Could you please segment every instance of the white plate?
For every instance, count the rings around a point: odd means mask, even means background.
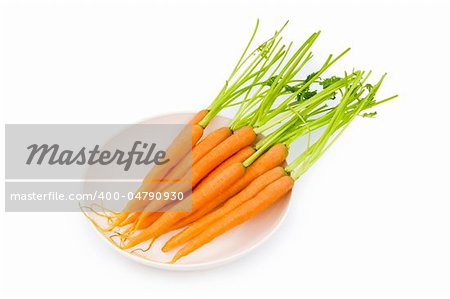
[[[112,248],[128,258],[135,261],[148,266],[161,269],[181,271],[187,271],[211,268],[231,262],[243,256],[259,246],[271,236],[278,228],[286,216],[290,203],[291,192],[285,196],[285,197],[269,208],[255,217],[217,238],[208,244],[187,256],[182,258],[174,264],[167,264],[171,259],[177,250],[175,249],[168,253],[165,253],[160,250],[167,240],[177,232],[172,232],[162,236],[156,240],[150,250],[144,253],[138,252],[131,253],[120,249],[113,245],[107,235],[102,233],[93,226],[101,238],[105,240]],[[146,120],[142,123],[155,124],[162,124],[185,123],[194,115],[191,113],[184,113],[167,115]],[[212,130],[228,124],[230,119],[224,117],[218,116],[210,123],[205,131],[205,135]],[[146,248],[149,243],[143,243],[140,248]]]

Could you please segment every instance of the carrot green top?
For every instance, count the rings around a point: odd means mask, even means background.
[[[287,23],[282,26],[280,30],[276,31],[272,37],[248,53],[255,37],[259,25],[258,21],[252,35],[239,60],[222,89],[208,108],[208,113],[199,125],[204,127],[223,109],[234,106],[238,106],[238,110],[230,125],[231,130],[236,130],[244,126],[252,126],[257,134],[271,129],[287,120],[294,109],[297,114],[306,109],[311,113],[327,99],[328,95],[323,93],[318,97],[314,97],[317,93],[313,86],[316,82],[322,84],[321,75],[346,53],[350,50],[348,48],[336,57],[330,54],[319,70],[310,74],[304,79],[297,78],[300,72],[312,57],[311,48],[321,32],[313,33],[299,46],[294,51],[292,42],[287,45],[281,43],[282,39],[280,35]],[[333,85],[328,94],[332,93],[341,86],[330,84],[336,82],[332,81],[327,85]],[[340,85],[345,85],[344,80],[338,81]],[[329,82],[331,78],[323,80]]]
[[[279,60],[287,53],[284,45],[280,46],[281,37],[278,36],[288,23],[284,24],[280,30],[276,31],[272,37],[249,53],[250,48],[256,35],[259,25],[258,19],[252,35],[237,63],[220,91],[208,108],[209,112],[203,120],[199,124],[204,127],[223,109],[232,106],[236,105],[235,101],[243,95],[250,92],[253,87],[261,84],[260,80],[276,63]]]
[[[291,54],[292,42],[287,45],[281,43],[282,39],[280,34],[287,24],[284,24],[280,30],[276,31],[272,37],[248,54],[247,53],[253,41],[258,27],[258,22],[252,36],[238,62],[222,89],[208,108],[209,112],[199,124],[204,127],[223,109],[234,106],[238,106],[238,110],[230,126],[232,130],[249,125],[255,127],[261,126],[274,116],[286,110],[289,103],[302,96],[308,96],[309,86],[327,69],[348,50],[343,53],[333,60],[330,56],[321,69],[302,80],[295,78],[306,64],[312,57],[310,49],[321,32],[315,32]],[[286,97],[280,104],[275,101],[282,97]]]
[[[373,99],[383,81],[384,76],[373,86],[365,82],[371,74],[360,71],[345,73],[343,77],[332,77],[321,79],[322,75],[339,59],[351,49],[347,49],[335,57],[329,55],[319,70],[310,74],[303,79],[298,78],[300,72],[312,57],[310,49],[321,32],[315,32],[291,54],[292,42],[287,45],[281,43],[282,38],[280,34],[288,23],[283,25],[272,37],[249,53],[259,25],[258,21],[251,37],[236,65],[222,89],[208,108],[208,115],[198,124],[204,127],[223,109],[238,105],[237,113],[229,125],[233,131],[245,126],[252,126],[256,134],[266,133],[266,136],[255,145],[257,151],[243,163],[245,167],[249,165],[274,144],[283,143],[288,146],[300,137],[308,133],[308,147],[285,168],[296,180],[323,154],[355,117],[365,110],[395,98],[395,96],[378,102]],[[326,127],[318,140],[311,144],[310,132]],[[361,116],[372,116],[376,113],[366,113]]]
[[[363,111],[395,98],[395,96],[379,101],[375,101],[375,95],[382,83],[385,75],[374,85],[366,84],[370,71],[367,75],[362,71],[356,71],[350,74],[345,74],[343,78],[332,77],[319,82],[324,88],[305,101],[291,104],[286,111],[259,128],[263,130],[268,127],[278,126],[257,143],[255,147],[257,151],[244,162],[244,166],[248,166],[273,145],[277,143],[283,143],[288,146],[303,135],[308,135],[308,147],[295,160],[286,167],[286,172],[291,172],[291,176],[296,179],[308,169],[325,151],[350,123],[353,119]],[[311,145],[311,132],[322,128],[327,127],[317,140]],[[366,117],[376,116],[376,112],[361,114]]]
[[[323,126],[326,126],[322,133],[314,143],[309,143],[306,149],[285,168],[286,171],[291,173],[291,177],[296,180],[312,166],[337,139],[355,118],[357,116],[370,117],[374,116],[376,112],[360,114],[361,112],[368,109],[393,99],[398,96],[393,96],[380,101],[376,101],[375,97],[386,75],[385,73],[378,82],[374,85],[366,83],[372,72],[355,71],[354,77],[344,89],[341,95],[341,99],[338,104],[310,123],[310,128],[303,126],[303,129],[291,135],[284,136],[284,142],[290,143],[298,137],[302,130],[313,130]]]

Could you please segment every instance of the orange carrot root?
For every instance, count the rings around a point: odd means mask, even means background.
[[[232,132],[228,127],[223,127],[213,131],[196,145],[195,146],[192,151],[192,164],[194,164],[202,158],[211,150],[219,144],[226,139],[231,136]]]
[[[267,186],[251,199],[242,204],[208,227],[209,228],[192,239],[182,248],[178,251],[170,263],[174,263],[181,258],[189,254],[208,243],[217,237],[248,220],[252,218],[267,208],[280,199],[292,189],[294,182],[292,178],[288,176],[283,176]]]
[[[207,229],[210,224],[224,216],[243,203],[252,198],[264,188],[273,182],[286,174],[282,167],[276,167],[255,179],[246,188],[230,199],[220,208],[198,220],[181,232],[175,235],[163,246],[162,250],[166,252],[188,241]]]
[[[204,117],[208,114],[209,110],[205,109],[204,110],[200,110],[188,123],[191,125],[193,125],[197,124],[201,121],[202,121]]]
[[[201,187],[194,190],[190,197],[191,200],[185,199],[181,202],[177,204],[168,212],[166,212],[160,217],[150,226],[139,234],[129,239],[128,243],[122,249],[129,249],[151,238],[159,235],[164,232],[182,218],[190,214],[189,212],[172,212],[178,210],[188,210],[190,204],[192,211],[196,211],[203,205],[210,200],[226,190],[231,185],[242,177],[244,176],[246,170],[241,163],[235,163],[237,164],[230,165],[221,175],[214,178],[209,184],[205,184]]]
[[[145,182],[152,182],[155,180],[162,180],[168,172],[190,151],[186,146],[187,138],[191,138],[192,147],[196,144],[202,136],[204,130],[198,123],[205,117],[208,112],[207,110],[201,110],[191,119],[189,123],[191,126],[191,135],[187,134],[188,127],[184,128],[178,135],[166,151],[166,156],[170,158],[169,162],[164,164],[153,167],[143,180],[144,182],[136,193],[144,191],[148,191],[148,184]],[[129,216],[130,212],[140,211],[144,209],[148,202],[144,201],[131,200],[127,205],[123,211],[118,214],[113,222],[105,231],[110,231],[121,224]]]
[[[214,148],[206,155],[193,165],[192,170],[192,187],[194,187],[215,168],[227,159],[245,147],[250,145],[256,140],[256,135],[252,127],[243,127],[235,132],[229,137],[222,142]]]
[[[249,166],[244,177],[231,186],[231,187],[204,206],[201,212],[194,213],[183,219],[183,223],[186,225],[198,219],[202,216],[205,215],[236,194],[242,190],[256,178],[273,168],[282,164],[287,157],[288,151],[284,144],[276,144]],[[207,183],[211,176],[207,176],[199,185]]]
[[[218,166],[204,178],[201,182],[201,184],[208,183],[213,178],[218,175],[225,169],[230,165],[234,164],[235,163],[242,163],[248,158],[256,151],[253,147],[249,146],[242,148],[239,152],[238,152],[223,162]]]

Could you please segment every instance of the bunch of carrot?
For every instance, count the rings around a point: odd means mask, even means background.
[[[345,74],[341,77],[320,78],[323,73],[349,50],[343,52],[335,58],[330,55],[319,70],[301,78],[299,73],[312,56],[310,49],[320,32],[313,34],[291,54],[292,44],[282,45],[280,34],[284,26],[267,41],[248,54],[259,23],[236,66],[216,98],[207,109],[199,111],[190,122],[192,153],[179,152],[178,145],[186,135],[181,134],[166,151],[172,156],[170,165],[155,166],[146,177],[138,191],[185,191],[186,197],[183,201],[172,203],[161,201],[146,201],[132,200],[123,211],[108,217],[110,224],[104,231],[120,230],[118,247],[125,251],[145,242],[151,241],[168,232],[184,228],[167,241],[162,250],[166,252],[180,248],[173,258],[172,263],[189,254],[229,230],[250,219],[282,198],[291,190],[295,182],[330,146],[357,115],[372,116],[364,111],[394,98],[394,96],[377,102],[375,96],[385,76],[373,85],[366,83],[371,72],[355,71]],[[236,114],[228,127],[220,128],[203,137],[203,131],[219,112],[234,105],[238,107]],[[282,167],[289,153],[289,145],[303,136],[308,137],[308,146],[286,166]],[[155,178],[162,179],[171,177],[188,180],[190,184],[179,184],[163,180],[158,185],[146,183]],[[320,132],[315,140],[310,140],[313,131]]]

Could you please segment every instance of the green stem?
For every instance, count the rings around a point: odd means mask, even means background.
[[[349,81],[349,77],[353,76],[353,74],[336,82],[319,92],[308,100],[295,105],[296,106],[291,106],[287,113],[283,114],[279,114],[279,113],[283,111],[278,111],[278,116],[274,117],[272,120],[268,121],[263,125],[255,129],[255,133],[259,134],[283,122],[287,119],[291,117],[295,114],[302,114],[304,109],[316,104],[322,103],[335,93],[338,90],[342,88],[347,85]],[[289,114],[289,110],[291,111]]]
[[[219,94],[209,107],[209,112],[199,124],[200,126],[204,127],[223,109],[231,105],[235,97],[236,93],[240,94],[239,89],[250,81],[252,81],[248,90],[247,88],[248,94],[254,86],[265,74],[283,55],[283,50],[279,51],[275,51],[278,46],[280,41],[277,37],[287,24],[285,24],[280,30],[275,32],[274,36],[262,44],[245,59],[244,60],[242,55],[238,63]],[[237,77],[230,85],[231,80],[246,63],[248,58],[258,52],[258,55],[252,59]],[[249,45],[253,40],[254,36],[253,35],[244,52],[248,50]],[[278,54],[272,57],[273,52]],[[261,66],[259,65],[263,62]],[[260,66],[258,70],[256,69]]]
[[[307,41],[302,44],[288,61],[285,66],[274,80],[275,84],[271,85],[270,91],[263,103],[260,110],[258,110],[257,117],[250,123],[254,126],[259,126],[264,123],[269,119],[273,117],[267,117],[268,112],[277,98],[282,88],[300,71],[301,67],[297,67],[300,65],[303,67],[304,63],[301,63],[306,54],[309,50],[321,32],[316,32],[309,37]],[[288,103],[297,96],[296,95],[290,97],[280,105],[278,105],[279,111],[283,110]],[[305,58],[308,60],[312,57],[309,55]]]
[[[381,103],[383,103],[396,97],[394,96],[378,102],[374,101],[375,96],[384,79],[384,74],[374,87],[370,89],[364,85],[370,74],[370,72],[363,78],[364,73],[360,72],[351,85],[345,92],[342,100],[333,113],[333,117],[329,122],[327,128],[316,142],[310,146],[284,169],[288,172],[291,172],[291,177],[296,180],[311,167],[338,138],[361,111],[365,110]],[[350,104],[356,100],[357,104]],[[366,91],[368,91],[367,95],[363,96]]]

